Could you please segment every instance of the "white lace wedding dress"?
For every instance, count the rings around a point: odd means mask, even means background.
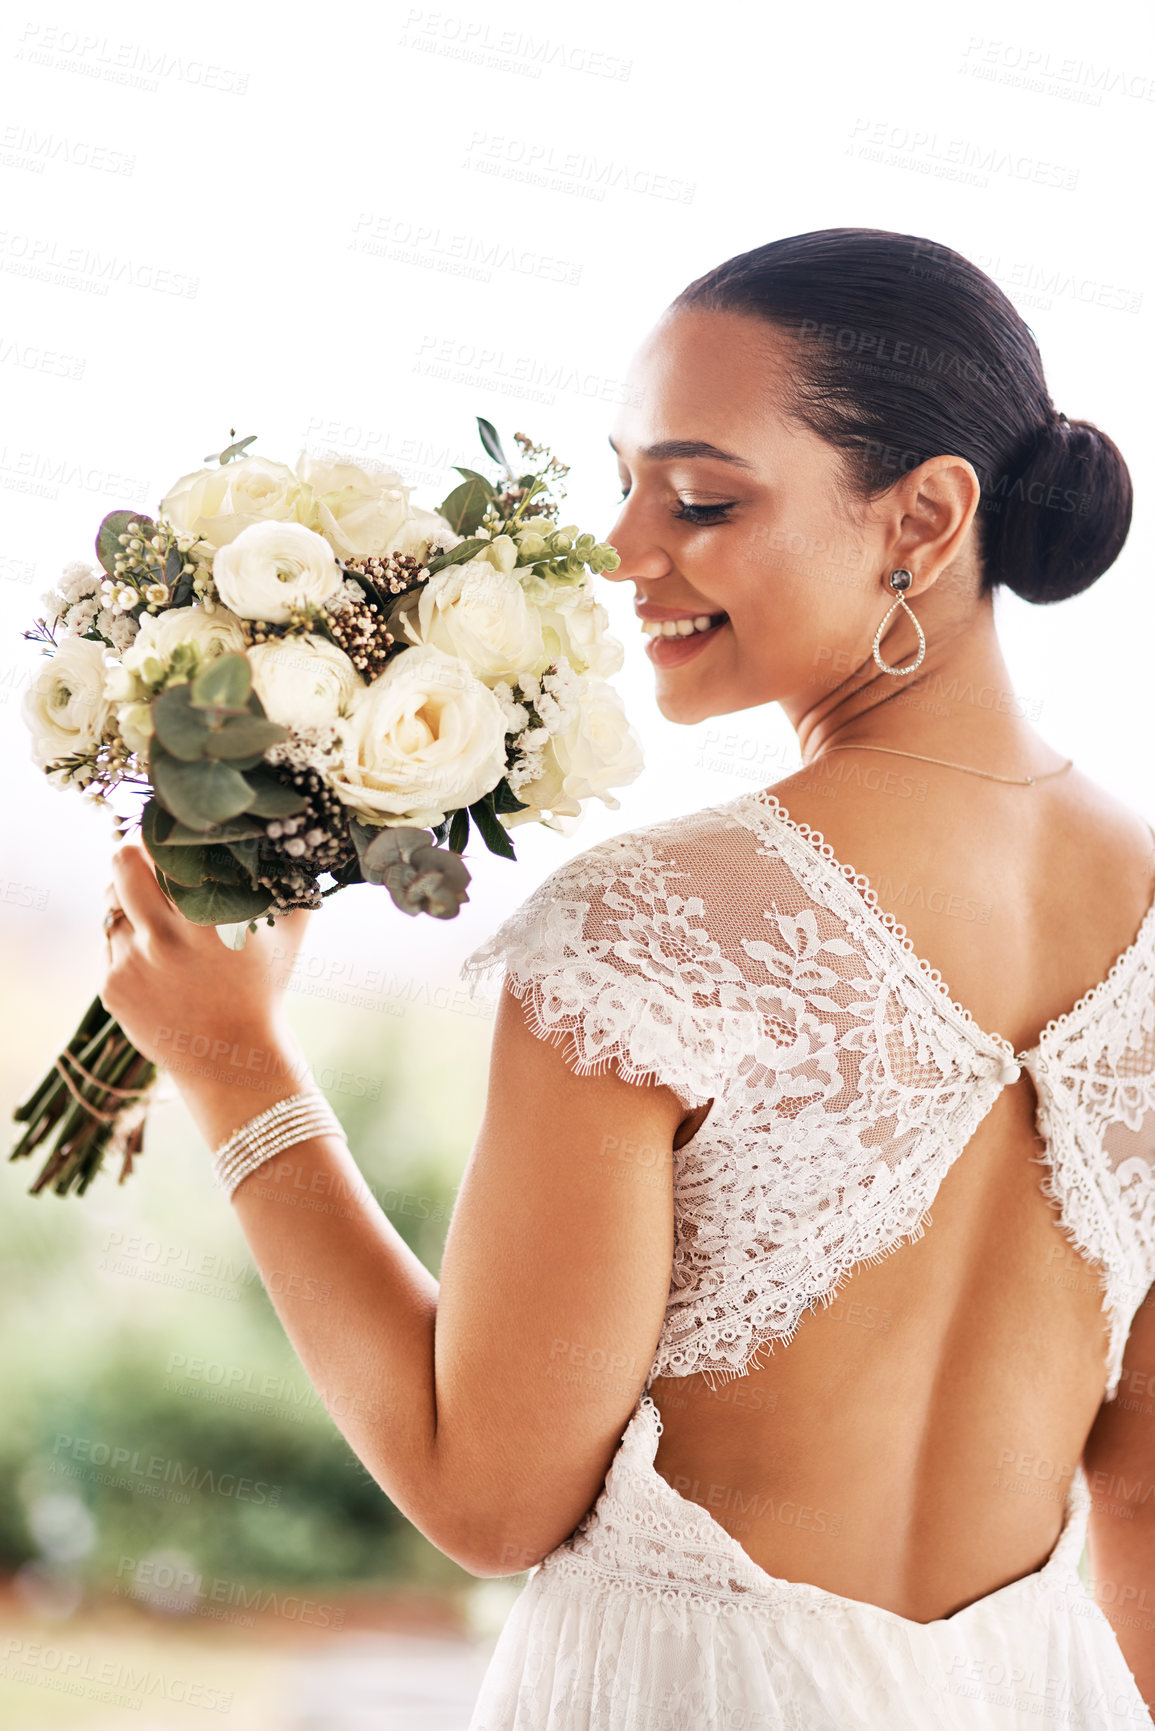
[[[680,1496],[654,1469],[661,1418],[648,1390],[655,1377],[705,1372],[713,1380],[741,1375],[760,1346],[789,1342],[801,1319],[857,1267],[918,1236],[943,1178],[999,1095],[1026,1068],[1037,1092],[1043,1190],[1057,1208],[1068,1239],[1100,1267],[1110,1334],[1107,1398],[1116,1395],[1129,1325],[1155,1278],[1155,904],[1108,976],[1022,1054],[975,1025],[858,876],[761,790],[604,841],[557,869],[462,969],[474,989],[506,970],[539,1035],[561,1041],[581,1074],[614,1063],[627,1079],[658,1078],[690,1108],[715,1100],[703,1128],[674,1155],[675,1247],[667,1310],[655,1360],[595,1504],[571,1535],[532,1571],[497,1641],[469,1731],[753,1731],[922,1731],[1026,1726],[1057,1719],[1070,1731],[1153,1725],[1110,1625],[1078,1577],[1091,1495],[1080,1467],[1070,1487],[1060,1538],[1041,1569],[929,1624],[762,1571],[705,1508]]]

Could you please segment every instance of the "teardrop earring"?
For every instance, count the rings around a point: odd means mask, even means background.
[[[889,583],[895,594],[895,599],[882,620],[875,635],[872,648],[873,658],[881,671],[892,676],[903,676],[911,674],[921,666],[926,650],[926,638],[919,621],[906,601],[903,593],[913,581],[913,575],[909,570],[898,568],[890,572]],[[919,649],[914,660],[904,666],[891,666],[884,661],[880,652],[881,640],[894,614],[900,606],[905,611],[915,627],[919,640]]]

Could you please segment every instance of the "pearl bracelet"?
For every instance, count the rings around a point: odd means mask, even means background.
[[[245,1177],[286,1149],[319,1135],[330,1135],[345,1140],[341,1126],[325,1098],[315,1089],[285,1098],[244,1124],[217,1149],[212,1158],[214,1172],[219,1184],[230,1198]]]

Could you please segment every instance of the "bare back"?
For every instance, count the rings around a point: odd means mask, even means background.
[[[762,1352],[746,1376],[713,1387],[707,1375],[657,1376],[650,1389],[665,1424],[655,1468],[684,1497],[702,1504],[766,1572],[872,1602],[920,1623],[947,1615],[1038,1567],[1056,1542],[1070,1480],[1105,1392],[1107,1339],[1099,1269],[1072,1245],[1042,1184],[1045,1174],[1032,1080],[1025,1070],[998,1098],[940,1184],[922,1234],[853,1269],[828,1304],[807,1311],[792,1338]],[[1133,941],[1155,894],[1155,845],[1144,821],[1074,771],[1034,788],[1009,787],[879,756],[854,755],[799,774],[773,789],[793,819],[822,832],[837,858],[869,879],[882,909],[904,926],[916,956],[935,969],[978,1028],[1029,1052],[1043,1028],[1099,983]],[[700,1112],[683,1129],[694,1134],[707,1114]]]

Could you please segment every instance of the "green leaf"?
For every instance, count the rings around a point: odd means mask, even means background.
[[[168,879],[183,886],[196,887],[203,883],[209,875],[207,867],[207,855],[209,850],[202,846],[158,846],[149,850],[154,862]]]
[[[254,874],[237,859],[230,848],[218,846],[211,846],[205,850],[205,879],[214,883],[239,884],[251,887]]]
[[[173,826],[161,845],[176,846],[181,845],[200,846],[219,844],[230,846],[235,842],[264,839],[267,833],[264,823],[251,820],[249,811],[240,817],[218,825],[213,825],[202,831],[193,830],[182,824],[176,822],[157,804],[157,810]]]
[[[141,812],[141,839],[147,850],[151,853],[155,845],[163,845],[173,840],[182,839],[174,837],[173,832],[177,827],[173,818],[155,798],[150,798]],[[192,837],[193,845],[201,845],[201,836]]]
[[[246,448],[254,442],[259,435],[252,435],[228,445],[225,449],[218,453],[210,453],[203,460],[207,462],[217,461],[222,465],[245,454]]]
[[[188,888],[175,884],[170,885],[171,896],[182,915],[191,922],[205,926],[226,924],[256,919],[271,906],[272,896],[267,889],[209,881],[197,888]]]
[[[154,753],[151,762],[151,776],[156,793],[167,810],[183,824],[194,830],[203,831],[213,825],[222,823],[255,806],[256,796],[252,787],[237,770],[222,762],[207,759],[197,762],[185,762],[161,753]]]
[[[245,713],[234,717],[212,731],[206,743],[206,752],[209,757],[228,760],[253,757],[258,761],[268,747],[288,737],[287,729],[267,720]]]
[[[527,809],[527,802],[521,802],[513,793],[507,778],[503,777],[491,795],[494,810],[499,813]]]
[[[490,543],[480,538],[467,538],[453,548],[431,560],[427,567],[431,575],[449,566],[473,559]]]
[[[466,467],[455,466],[457,472],[467,479],[473,480],[479,483],[481,487],[485,489],[488,497],[492,499],[497,496],[497,491],[488,478],[478,472]]]
[[[156,736],[164,750],[172,756],[186,762],[193,762],[203,757],[211,729],[210,723],[203,713],[191,706],[191,691],[188,683],[170,687],[152,701],[151,708]]]
[[[99,527],[95,543],[95,550],[101,566],[110,576],[114,571],[116,558],[127,550],[119,542],[119,535],[126,532],[129,523],[135,523],[139,525],[143,538],[149,538],[155,533],[156,525],[152,520],[138,512],[127,510],[117,510],[105,515]]]
[[[247,777],[247,785],[254,794],[253,802],[244,809],[253,816],[268,819],[273,819],[296,814],[303,810],[307,804],[305,796],[267,772],[258,770]]]
[[[512,859],[516,858],[513,846],[507,833],[496,817],[488,795],[486,798],[470,806],[469,810],[479,831],[490,850],[496,854]]]
[[[480,438],[484,448],[489,456],[503,467],[508,474],[512,474],[512,469],[506,457],[496,430],[488,420],[478,416],[477,421]]]
[[[196,674],[191,687],[191,705],[197,709],[217,709],[241,715],[247,708],[252,687],[251,667],[244,653],[224,653],[205,663]]]
[[[440,514],[450,525],[454,532],[463,535],[471,535],[480,523],[492,495],[487,485],[471,478],[463,482],[451,492],[438,508]]]
[[[453,813],[449,829],[448,845],[451,850],[459,855],[463,852],[467,842],[469,830],[469,814],[466,808],[460,808]]]

